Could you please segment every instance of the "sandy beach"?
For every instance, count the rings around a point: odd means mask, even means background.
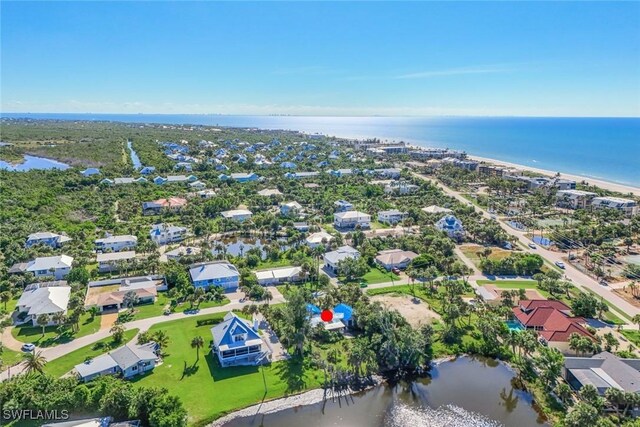
[[[589,184],[611,191],[627,194],[631,193],[636,196],[640,196],[640,188],[638,187],[615,183],[589,177],[563,173],[560,171],[551,171],[512,163],[493,159],[470,155],[468,157],[475,160],[518,169],[532,171],[544,175],[554,176],[558,172],[560,172],[562,178],[570,179],[579,182],[585,181]]]

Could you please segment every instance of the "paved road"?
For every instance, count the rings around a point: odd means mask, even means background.
[[[525,236],[525,232],[514,229],[498,218],[499,225],[509,234],[517,238],[519,242],[523,244],[524,250],[530,253],[536,253],[543,257],[548,263],[553,264],[558,261],[565,262],[566,266],[564,273],[567,279],[571,280],[573,284],[582,289],[588,289],[596,294],[613,306],[611,311],[617,314],[623,320],[627,320],[621,315],[621,311],[631,317],[640,313],[640,309],[634,306],[622,298],[612,292],[611,288],[602,286],[598,282],[574,267],[563,259],[564,254],[559,252],[554,252],[538,246],[535,250],[528,247],[528,244],[533,242],[529,238]],[[460,201],[461,203],[472,206],[486,218],[491,218],[491,216],[486,210],[474,205],[457,191],[453,190],[441,183],[417,173],[412,174],[421,179],[430,181],[436,184],[448,195]]]
[[[123,324],[126,330],[139,329],[140,332],[147,331],[151,326],[170,321],[235,310],[240,310],[245,306],[253,303],[252,301],[242,302],[236,299],[223,306],[213,307],[201,309],[197,314],[174,313],[170,315],[166,315],[137,320]],[[108,329],[103,329],[93,334],[77,338],[67,343],[57,345],[52,347],[41,349],[43,355],[47,361],[52,361],[82,347],[92,344],[111,335]],[[24,368],[23,364],[19,364],[0,373],[0,382],[7,379],[10,371],[11,376],[21,373]],[[271,290],[273,298],[270,303],[275,304],[285,302],[284,298],[274,286]]]

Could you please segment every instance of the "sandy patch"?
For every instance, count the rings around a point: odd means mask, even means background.
[[[419,327],[420,325],[432,323],[434,319],[440,319],[440,315],[428,308],[426,302],[419,300],[416,304],[410,296],[377,295],[370,298],[373,301],[378,301],[388,308],[397,310],[413,327]]]
[[[116,321],[118,317],[118,312],[111,312],[113,313],[108,313],[100,315],[100,329],[110,329]]]

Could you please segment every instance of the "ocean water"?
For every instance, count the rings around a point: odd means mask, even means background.
[[[351,138],[375,137],[388,141],[404,141],[427,147],[445,147],[464,150],[471,154],[539,168],[596,178],[640,187],[640,118],[590,118],[442,117],[423,118],[413,117],[331,117],[275,116],[186,115],[117,114],[43,114],[1,113],[2,117],[25,117],[45,119],[92,120],[151,123],[216,125],[221,126],[295,130]]]

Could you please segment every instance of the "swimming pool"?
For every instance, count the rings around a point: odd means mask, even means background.
[[[519,331],[524,330],[524,329],[520,323],[516,321],[505,321],[505,323],[510,330],[514,330]]]

